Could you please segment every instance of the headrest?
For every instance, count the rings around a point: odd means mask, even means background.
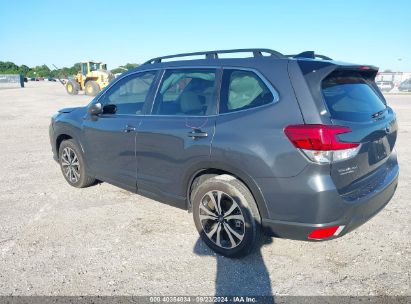
[[[203,109],[203,105],[202,103],[199,95],[193,92],[187,92],[183,93],[180,98],[180,103],[181,111],[184,113],[190,113],[194,112],[198,113],[202,113]]]

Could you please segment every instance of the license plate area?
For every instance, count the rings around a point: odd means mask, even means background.
[[[373,165],[385,159],[389,154],[390,149],[389,146],[388,141],[386,137],[384,137],[370,143],[369,158],[369,165]]]

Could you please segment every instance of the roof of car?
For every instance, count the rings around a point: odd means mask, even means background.
[[[295,55],[283,55],[282,53],[268,49],[235,49],[231,50],[221,50],[187,53],[157,57],[149,60],[140,66],[125,73],[127,74],[139,71],[168,68],[189,67],[223,67],[256,68],[277,62],[282,62],[291,60],[302,61],[321,62],[326,65],[337,65],[343,67],[352,67],[360,65],[350,63],[335,61],[326,56],[316,54],[312,51],[308,51]],[[221,54],[233,54],[235,53],[250,53],[251,56],[240,58],[222,58],[218,56]],[[187,59],[187,57],[192,57],[196,55],[196,59]],[[367,66],[375,71],[376,68],[372,66]],[[198,56],[204,56],[204,59],[198,59]],[[180,61],[179,58],[185,58]],[[173,61],[164,61],[170,59]]]

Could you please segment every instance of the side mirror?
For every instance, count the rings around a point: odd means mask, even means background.
[[[113,104],[108,104],[110,105],[105,105],[103,108],[103,113],[106,114],[116,114],[117,110],[117,106]]]
[[[95,116],[103,113],[103,108],[101,103],[94,103],[96,104],[92,104],[88,109],[88,113],[93,116]]]

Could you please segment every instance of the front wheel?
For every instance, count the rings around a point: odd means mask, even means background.
[[[93,96],[95,96],[99,93],[100,89],[99,85],[94,81],[90,80],[91,81],[87,81],[85,85],[85,91],[86,95]]]
[[[261,232],[261,221],[257,206],[253,197],[249,190],[242,182],[230,175],[219,175],[208,179],[202,183],[194,190],[193,199],[193,216],[196,227],[202,239],[211,249],[220,254],[229,257],[238,257],[246,255],[251,252],[258,242]]]
[[[70,185],[74,187],[81,188],[87,187],[92,185],[97,181],[92,177],[87,175],[86,171],[83,157],[78,146],[74,140],[70,139],[62,142],[59,149],[59,161],[62,173],[66,180]]]

